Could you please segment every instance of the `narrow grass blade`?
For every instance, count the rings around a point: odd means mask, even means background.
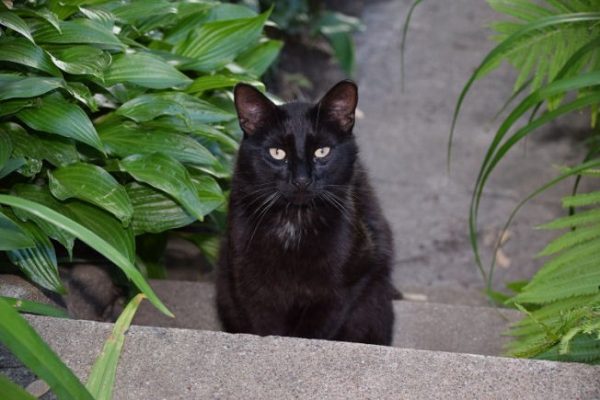
[[[448,143],[447,150],[447,165],[450,171],[452,144],[457,120],[465,98],[474,82],[492,67],[498,63],[506,53],[512,49],[520,40],[527,37],[533,33],[547,28],[568,24],[596,21],[600,20],[600,12],[589,13],[580,13],[566,14],[542,18],[524,26],[522,29],[514,33],[508,37],[488,53],[481,63],[467,81],[460,94],[453,114]]]
[[[56,225],[75,236],[90,246],[120,267],[127,277],[132,280],[137,287],[144,293],[152,304],[163,313],[169,316],[174,315],[166,308],[140,273],[128,259],[128,258],[96,234],[85,227],[45,206],[13,196],[5,195],[0,195],[0,203],[14,207],[23,209],[43,219]]]
[[[7,378],[2,374],[0,374],[0,391],[6,399],[13,400],[36,400],[36,398],[30,394],[25,390],[18,385],[14,383]]]
[[[143,294],[137,294],[128,304],[114,325],[113,331],[105,343],[102,351],[94,364],[86,385],[87,388],[96,400],[111,400],[119,358],[122,350],[125,338],[125,334],[129,327],[139,305],[145,297]]]
[[[49,385],[56,396],[61,399],[86,400],[93,400],[93,398],[76,376],[72,372],[40,337],[35,331],[18,313],[13,307],[0,297],[0,341],[22,362]]]
[[[46,316],[61,318],[70,318],[66,310],[47,304],[31,301],[8,297],[0,296],[0,298],[7,302],[8,304],[18,311],[22,313],[28,313]]]
[[[405,50],[406,39],[408,32],[408,30],[414,9],[423,1],[421,0],[415,0],[410,7],[404,22],[401,42],[400,51],[400,67],[401,87],[401,91],[404,91],[405,85]]]

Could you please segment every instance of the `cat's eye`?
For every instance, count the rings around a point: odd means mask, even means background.
[[[322,147],[315,150],[314,154],[316,158],[323,158],[327,156],[330,152],[330,147]]]
[[[285,151],[279,148],[270,148],[269,151],[270,156],[276,160],[281,160],[285,159],[286,155]]]

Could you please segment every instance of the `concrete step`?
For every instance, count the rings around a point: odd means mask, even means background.
[[[517,320],[521,315],[513,310],[451,305],[426,302],[408,301],[394,301],[394,307],[396,319],[393,345],[398,347],[489,355],[501,355],[504,344],[510,339],[501,334],[507,330],[509,323]],[[173,320],[161,314],[147,302],[142,304],[134,320],[134,324],[141,325],[182,328],[217,331],[221,330],[215,310],[215,287],[209,283],[160,280],[154,280],[149,282],[159,297],[176,316]]]
[[[235,335],[217,332],[151,327],[133,326],[128,332],[117,373],[114,399],[397,399],[474,398],[517,399],[588,399],[600,397],[600,367],[586,365],[485,356],[290,338]],[[113,324],[30,316],[29,321],[74,372],[83,379],[87,376],[94,360],[112,329]],[[24,386],[36,379],[0,347],[0,371]]]

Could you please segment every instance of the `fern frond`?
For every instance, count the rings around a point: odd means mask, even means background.
[[[600,226],[594,225],[594,226],[582,228],[569,232],[550,242],[538,255],[541,256],[547,256],[578,244],[584,243],[590,240],[600,237]]]
[[[593,335],[585,334],[579,334],[570,341],[569,348],[569,352],[565,354],[561,354],[560,350],[561,346],[558,343],[543,353],[542,353],[535,357],[539,359],[549,360],[571,362],[581,362],[595,364],[600,363],[600,340]]]
[[[554,80],[561,69],[574,53],[592,39],[600,36],[600,29],[595,21],[582,21],[566,25],[554,25],[533,31],[524,38],[514,42],[504,56],[519,72],[514,88],[515,92],[527,79],[534,78],[530,89],[533,91]],[[496,33],[492,39],[501,42],[523,29],[545,18],[550,18],[558,16],[598,11],[599,7],[583,1],[576,1],[565,3],[557,1],[547,1],[547,6],[541,6],[529,0],[488,0],[490,7],[497,11],[513,19],[493,23],[491,27]],[[577,71],[581,71],[595,58],[595,54],[587,54],[578,66]]]
[[[600,262],[592,264],[588,264],[580,266],[582,270],[572,274],[565,274],[564,279],[548,281],[545,281],[528,288],[514,298],[515,301],[526,303],[534,303],[541,304],[548,303],[565,298],[598,293],[598,288],[600,280]]]
[[[573,207],[578,207],[591,205],[600,203],[600,190],[595,192],[587,193],[564,197],[562,200],[562,204],[564,208]]]
[[[565,217],[557,219],[545,224],[539,226],[538,228],[543,229],[555,229],[572,228],[576,226],[582,226],[600,222],[600,208],[587,211],[581,212]]]
[[[532,281],[540,280],[553,273],[556,269],[567,268],[569,264],[576,263],[586,259],[594,259],[600,252],[600,239],[595,239],[585,243],[572,247],[562,252],[547,262],[536,274],[532,279]]]

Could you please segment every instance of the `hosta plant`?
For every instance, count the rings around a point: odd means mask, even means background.
[[[59,293],[65,292],[58,275],[57,245],[66,258],[77,256],[76,238],[115,263],[149,300],[168,312],[154,295],[137,267],[144,265],[145,252],[135,248],[151,235],[166,235],[173,230],[194,224],[199,225],[189,237],[210,255],[214,252],[218,218],[212,218],[226,202],[226,189],[239,132],[235,122],[230,89],[240,80],[264,88],[258,79],[276,57],[282,43],[264,38],[262,31],[271,10],[259,14],[243,6],[210,1],[124,0],[42,0],[25,2],[0,1],[0,252],[36,284]]]
[[[486,154],[475,185],[470,212],[470,235],[477,262],[491,292],[494,264],[486,271],[479,256],[477,234],[478,213],[482,192],[490,175],[505,156],[515,145],[542,126],[564,115],[585,110],[591,115],[591,125],[596,126],[600,103],[600,3],[594,0],[487,0],[493,9],[505,15],[506,19],[492,25],[499,43],[484,59],[468,81],[459,98],[452,126],[452,131],[465,96],[474,82],[495,68],[503,61],[509,61],[519,72],[514,87],[515,93],[507,103],[511,110],[498,129]],[[577,193],[577,184],[583,176],[597,177],[600,166],[600,155],[596,139],[590,141],[590,150],[581,165],[565,169],[559,176],[536,190],[521,203],[510,216],[507,227],[523,204],[566,178],[576,178],[574,193],[562,200],[569,215],[546,224],[542,228],[567,229],[566,233],[549,244],[539,255],[549,257],[544,265],[529,283],[511,286],[519,293],[505,301],[525,312],[525,318],[513,327],[510,334],[516,337],[508,348],[510,355],[560,360],[600,363],[600,196],[600,192]],[[515,107],[510,105],[517,99],[521,99]]]

